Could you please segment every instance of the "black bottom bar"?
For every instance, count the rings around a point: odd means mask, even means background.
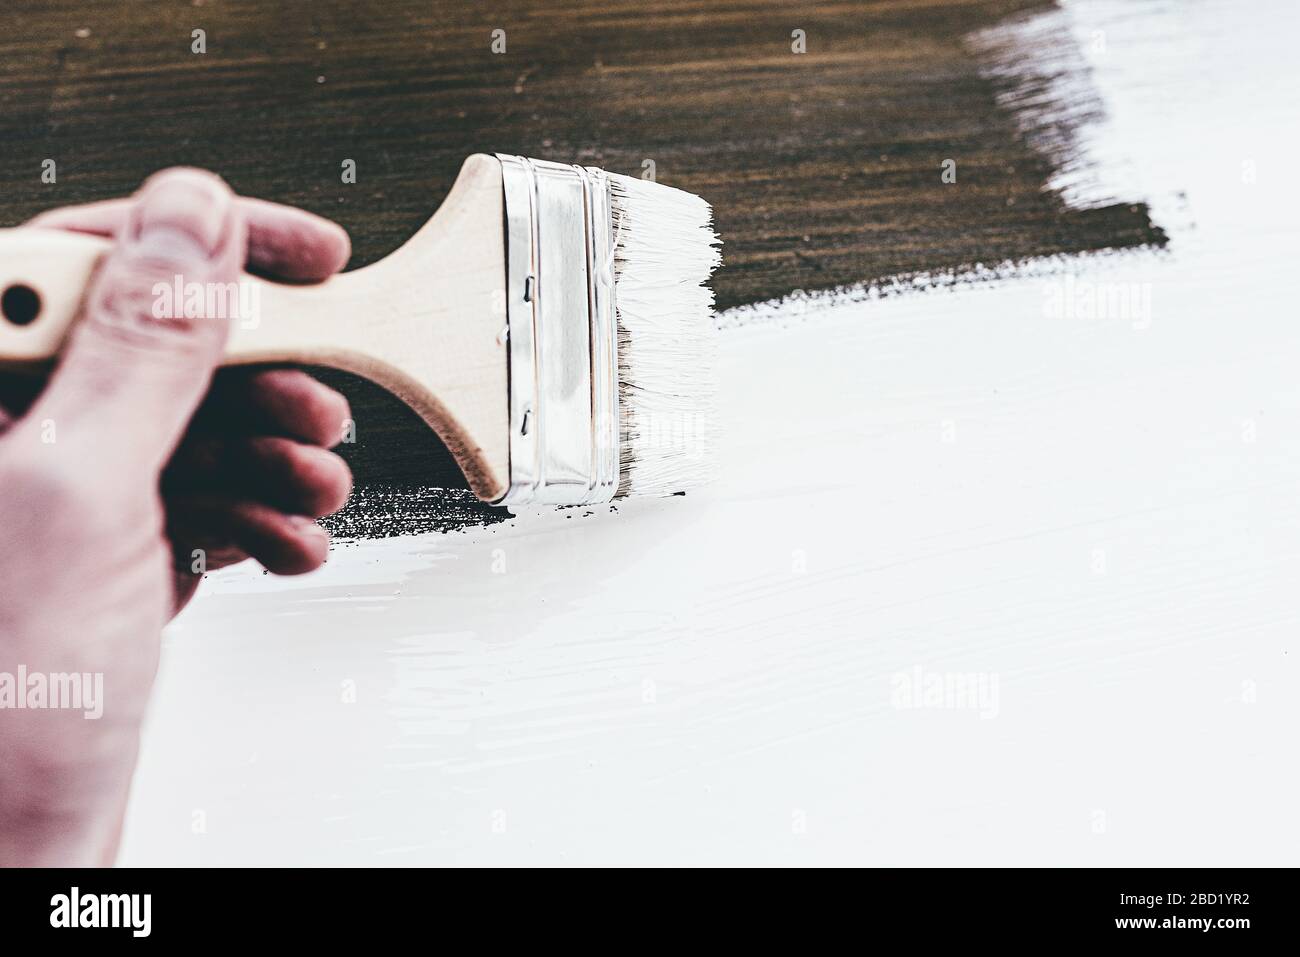
[[[1025,870],[875,870],[793,875],[735,872],[698,882],[697,874],[634,874],[595,881],[580,872],[562,878],[411,870],[135,870],[0,872],[0,918],[7,945],[34,939],[46,944],[75,934],[79,943],[200,941],[209,944],[283,941],[330,946],[379,942],[396,936],[441,933],[444,944],[481,935],[483,944],[500,943],[500,931],[525,931],[539,944],[581,940],[631,943],[729,941],[790,931],[814,940],[849,932],[860,944],[913,938],[930,953],[935,945],[1009,942],[1116,943],[1173,946],[1212,943],[1226,948],[1292,938],[1292,870],[1167,869]]]

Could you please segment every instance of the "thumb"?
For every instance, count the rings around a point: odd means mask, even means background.
[[[240,281],[247,243],[246,228],[229,187],[217,176],[194,169],[172,169],[152,176],[135,196],[126,226],[89,287],[81,321],[74,326],[59,366],[30,417],[57,423],[61,442],[75,443],[98,467],[159,470],[169,458],[208,387],[213,370],[222,356],[229,329],[229,316],[203,314],[210,304],[233,301],[228,295],[212,296],[205,291]],[[205,295],[173,297],[172,290],[194,290],[196,282]]]

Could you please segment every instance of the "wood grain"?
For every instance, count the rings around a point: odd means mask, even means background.
[[[240,192],[296,204],[339,220],[354,236],[354,267],[376,261],[413,235],[445,196],[464,157],[474,152],[506,151],[640,175],[650,161],[659,180],[701,194],[713,202],[726,260],[714,283],[722,307],[909,272],[1067,251],[1164,242],[1143,206],[1119,205],[1075,212],[1047,187],[1052,162],[1029,147],[963,38],[1007,17],[1051,5],[1037,0],[898,0],[798,3],[769,0],[676,0],[669,2],[517,0],[472,5],[439,0],[141,3],[18,0],[7,5],[8,29],[0,41],[0,193],[5,223],[17,223],[45,207],[125,194],[156,168],[185,162],[218,170]],[[362,485],[464,485],[437,442],[394,398],[351,378],[332,376],[354,401],[359,442],[345,450]],[[400,520],[368,522],[352,515],[360,532],[407,530]],[[58,184],[41,184],[41,163],[58,162]],[[943,160],[958,162],[958,183],[940,182]],[[194,29],[206,30],[207,53],[190,52]],[[342,183],[341,163],[355,160],[357,183]],[[505,30],[506,52],[492,53],[492,31]],[[807,53],[792,52],[794,30],[805,31]]]
[[[496,157],[476,153],[467,159],[451,193],[431,220],[399,250],[376,263],[309,285],[279,283],[244,274],[231,298],[211,299],[209,316],[232,321],[223,366],[302,364],[349,372],[390,391],[432,428],[450,451],[475,493],[484,501],[500,500],[510,485],[510,465],[507,358],[501,304],[506,275],[502,165]],[[25,288],[42,307],[33,320],[21,325],[0,321],[0,367],[48,366],[62,350],[83,306],[91,277],[112,248],[112,240],[60,229],[0,229],[0,289]],[[353,431],[342,418],[337,426],[340,437]],[[429,270],[430,261],[442,262],[444,270]]]

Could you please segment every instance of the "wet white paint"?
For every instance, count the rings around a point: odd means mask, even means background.
[[[857,302],[805,301],[724,317],[721,480],[705,494],[603,510],[546,513],[480,531],[342,546],[318,575],[282,582],[246,569],[220,573],[170,632],[125,839],[125,864],[514,863],[1289,864],[1299,850],[1293,736],[1300,710],[1296,665],[1300,622],[1300,333],[1295,314],[1296,192],[1291,182],[1297,123],[1291,49],[1294,4],[1258,4],[1247,17],[1225,4],[1070,4],[1074,29],[1106,31],[1105,55],[1090,65],[1112,120],[1090,131],[1094,156],[1126,156],[1131,179],[1174,235],[1169,252],[1092,256],[1003,280]]]

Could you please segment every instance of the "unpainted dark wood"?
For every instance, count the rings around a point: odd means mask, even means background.
[[[1140,204],[1073,212],[1046,187],[1052,164],[1024,141],[964,39],[969,32],[1050,5],[1040,0],[887,0],[803,3],[763,0],[449,2],[445,0],[329,0],[165,2],[9,0],[0,45],[0,220],[12,225],[49,206],[124,195],[160,166],[191,163],[219,171],[240,192],[297,204],[339,220],[354,237],[354,266],[374,261],[399,245],[433,212],[469,152],[506,151],[640,175],[652,162],[657,179],[703,195],[713,203],[726,259],[714,285],[722,307],[909,272],[1069,251],[1163,242]],[[435,439],[391,397],[364,383],[333,374],[354,400],[360,441],[344,450],[362,484],[464,485]],[[340,520],[348,529],[370,534],[424,527],[381,515],[370,522],[360,504]],[[943,160],[957,160],[958,183],[941,183]],[[57,185],[39,181],[45,159],[57,162]],[[195,29],[206,30],[207,53],[190,52]],[[357,183],[342,182],[343,161],[356,161]],[[494,30],[505,30],[505,53],[492,52]],[[792,50],[795,30],[805,31],[807,53]]]

